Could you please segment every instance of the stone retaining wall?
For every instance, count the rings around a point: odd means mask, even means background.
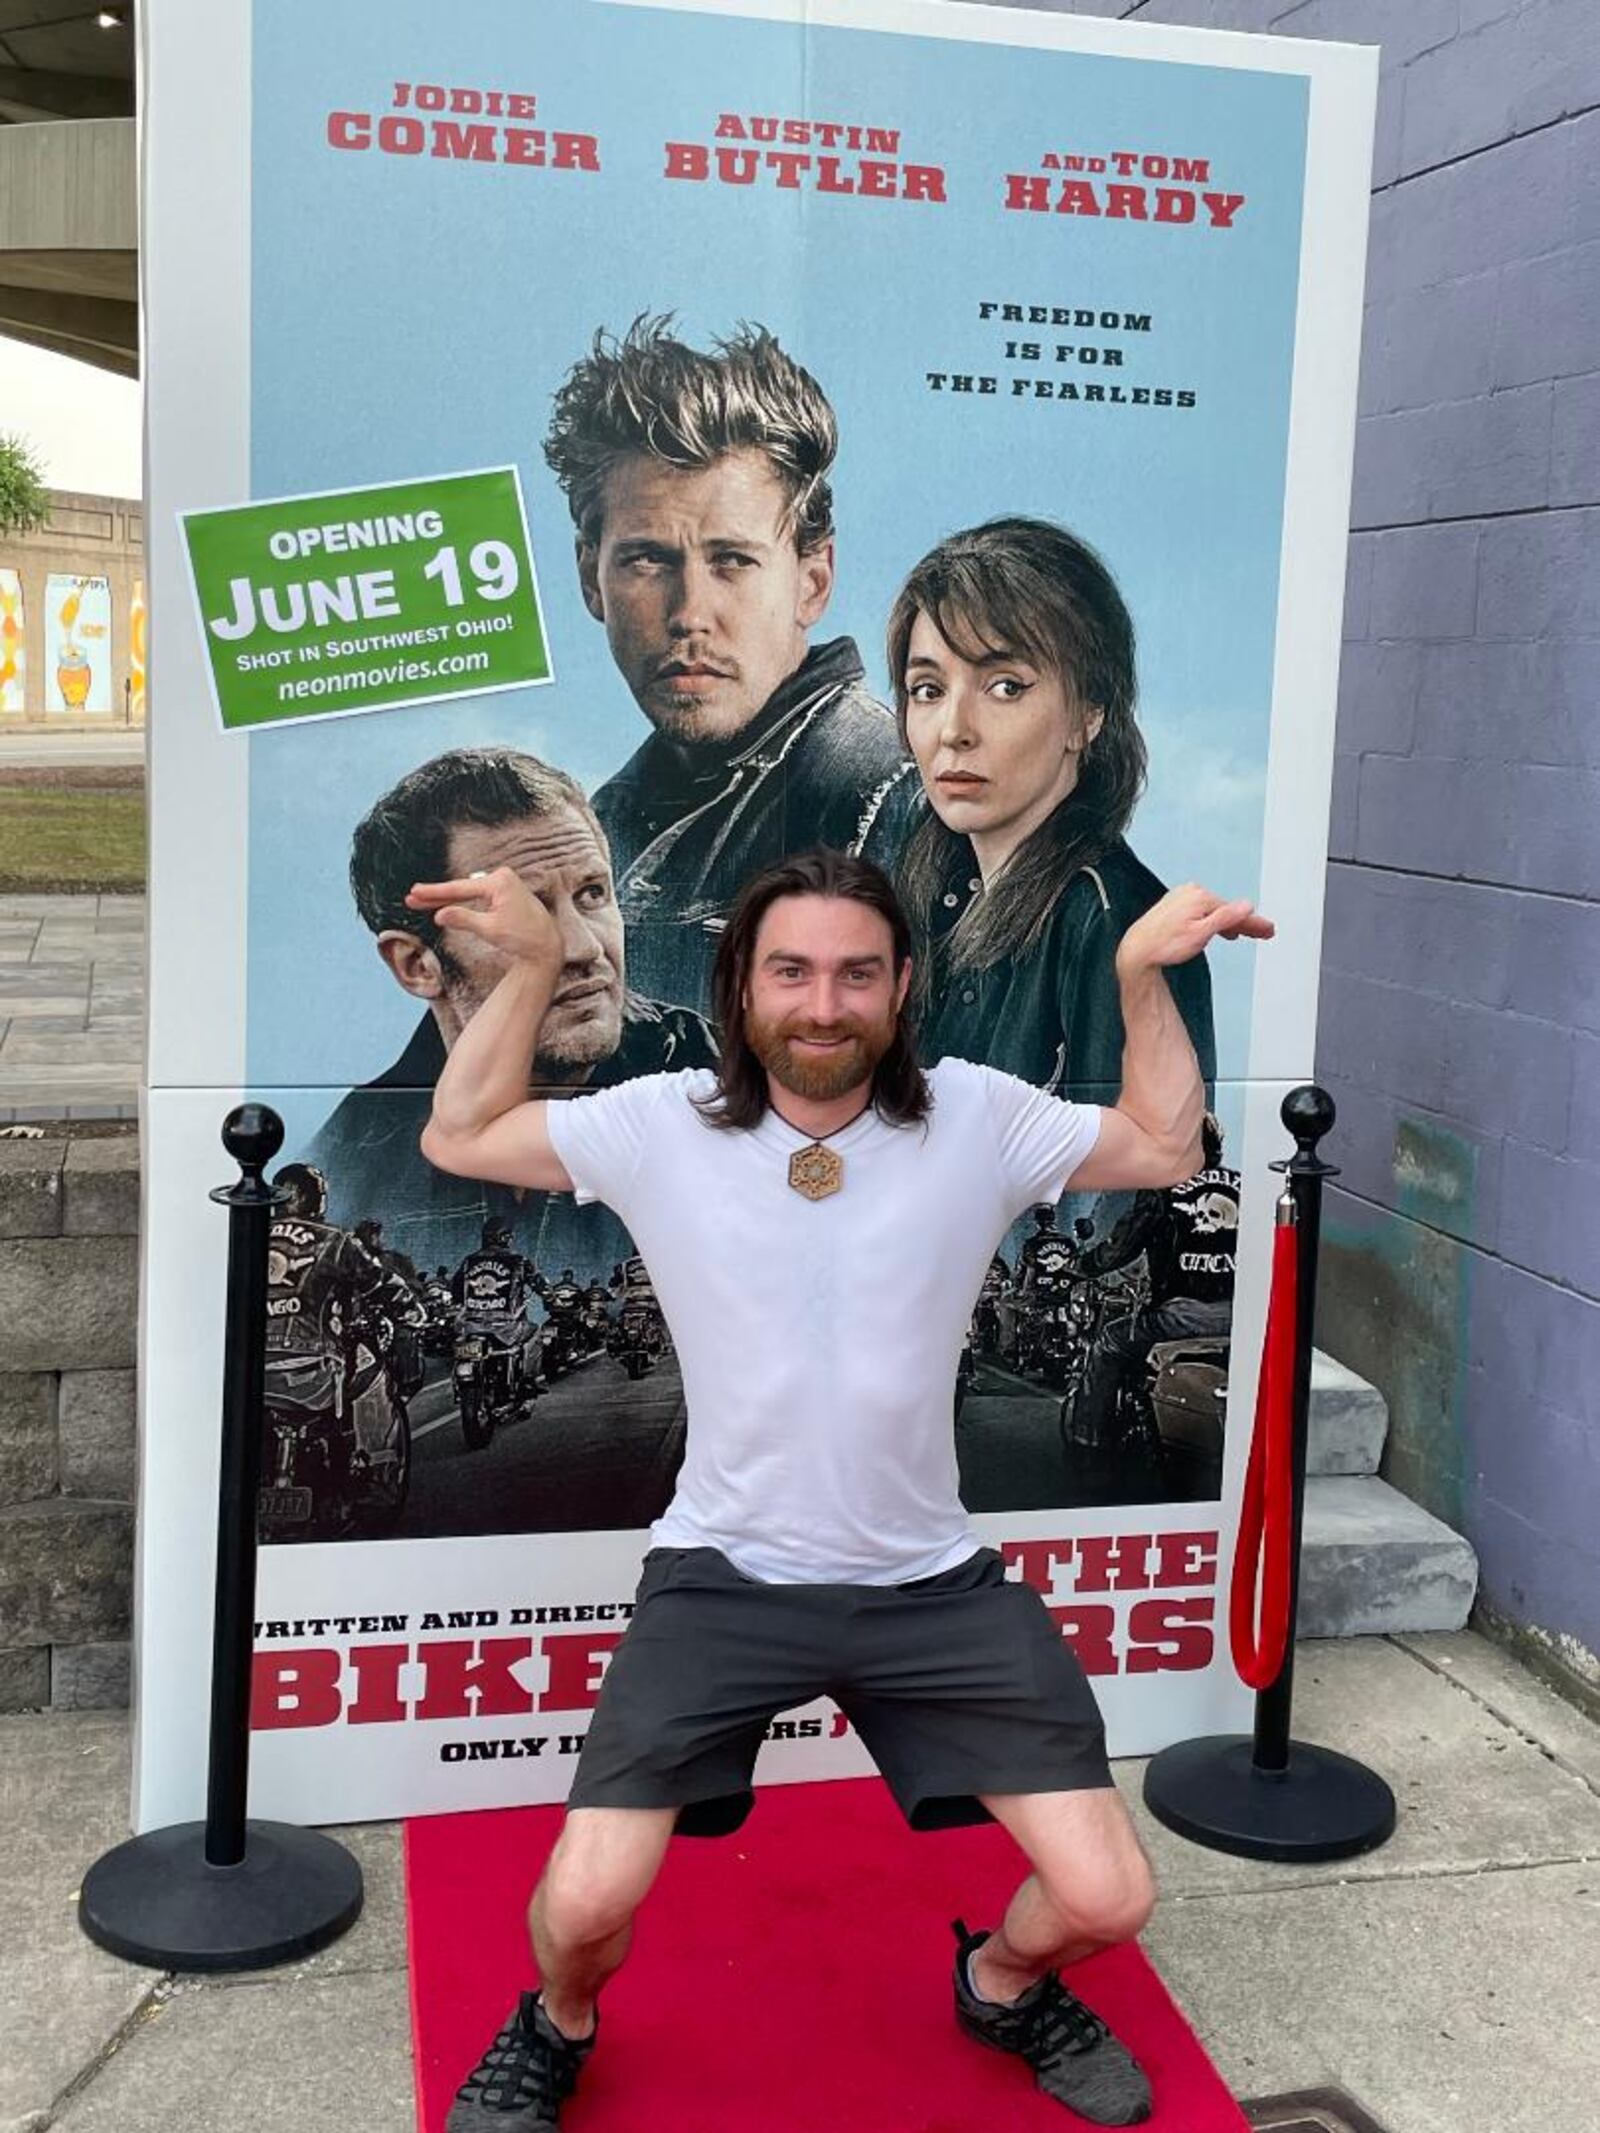
[[[139,1168],[137,1135],[130,1130],[92,1133],[75,1126],[42,1138],[0,1140],[0,1709],[113,1707],[128,1702],[136,1451],[136,1353]]]

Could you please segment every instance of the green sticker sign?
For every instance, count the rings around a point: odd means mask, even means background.
[[[243,730],[525,686],[551,680],[550,664],[517,470],[503,468],[181,514],[217,710],[225,730]]]

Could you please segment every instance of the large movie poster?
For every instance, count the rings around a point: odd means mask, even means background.
[[[196,1797],[220,1324],[217,1124],[239,1091],[272,1102],[287,1124],[272,1260],[256,1697],[257,1809],[325,1819],[559,1796],[684,1445],[682,1385],[649,1268],[607,1208],[446,1177],[419,1152],[435,1077],[501,971],[407,904],[411,884],[511,865],[559,919],[568,957],[534,1077],[555,1098],[716,1061],[710,970],[732,899],[753,870],[816,841],[865,853],[891,872],[913,917],[922,1051],[998,1066],[1067,1100],[1114,1102],[1122,1043],[1113,960],[1122,929],[1180,879],[1259,899],[1283,927],[1271,957],[1219,952],[1172,981],[1212,1095],[1205,1171],[1174,1194],[1072,1197],[1017,1224],[976,1297],[952,1407],[965,1502],[1017,1573],[1039,1582],[1101,1691],[1116,1751],[1144,1750],[1234,1715],[1219,1621],[1260,1319],[1276,1101],[1310,1066],[1373,72],[1370,54],[944,4],[519,5],[277,1],[191,59],[191,0],[148,25],[151,95],[151,586],[164,715],[155,743],[152,1205],[146,1296],[140,1817],[166,1820]],[[865,1766],[841,1719],[822,1708],[778,1722],[766,1775],[836,1776]],[[478,496],[479,469],[507,469],[517,508]],[[198,409],[187,374],[241,383]]]

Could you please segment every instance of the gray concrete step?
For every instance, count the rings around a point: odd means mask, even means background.
[[[1309,1476],[1306,1488],[1298,1634],[1316,1638],[1458,1630],[1465,1626],[1477,1586],[1477,1559],[1469,1542],[1376,1476]]]
[[[1318,1350],[1313,1355],[1308,1438],[1307,1475],[1369,1476],[1377,1473],[1389,1424],[1385,1395],[1349,1369]]]

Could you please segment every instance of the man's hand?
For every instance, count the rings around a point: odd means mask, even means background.
[[[1126,930],[1116,952],[1118,977],[1130,977],[1139,972],[1182,964],[1201,954],[1214,938],[1267,940],[1275,935],[1275,924],[1256,913],[1252,904],[1243,900],[1224,900],[1196,883],[1174,888]]]
[[[503,866],[481,875],[439,883],[416,883],[405,899],[412,909],[431,912],[441,931],[470,933],[507,956],[555,974],[563,962],[563,949],[558,927],[552,915],[514,870]]]
[[[1216,938],[1272,939],[1276,928],[1245,900],[1223,900],[1197,884],[1173,889],[1125,931],[1117,951],[1116,964],[1125,1033],[1122,1086],[1116,1106],[1103,1111],[1099,1141],[1070,1183],[1075,1190],[1165,1190],[1193,1175],[1201,1163],[1205,1091],[1194,1048],[1161,971],[1194,959]]]
[[[572,1190],[571,1182],[548,1137],[545,1105],[527,1096],[541,1026],[562,971],[563,945],[556,919],[513,870],[503,867],[459,880],[414,885],[405,900],[412,909],[431,912],[442,932],[471,936],[504,958],[506,966],[489,994],[451,1044],[433,1091],[432,1114],[420,1141],[428,1162],[453,1174],[547,1191]]]

